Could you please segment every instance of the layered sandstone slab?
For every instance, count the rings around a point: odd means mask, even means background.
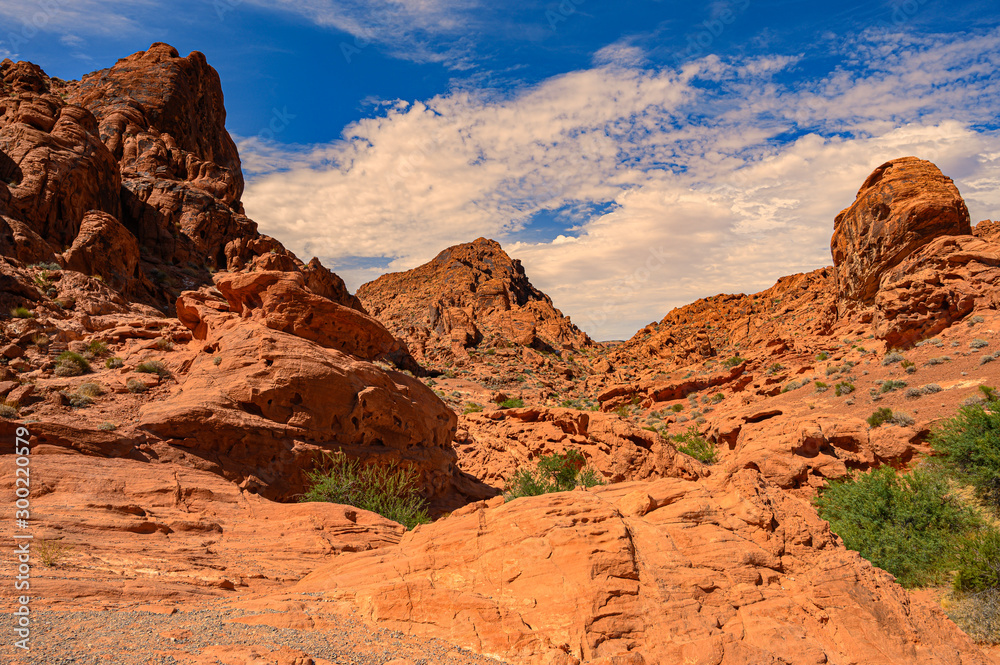
[[[523,663],[649,663],[735,664],[790,663],[983,664],[990,662],[938,609],[915,601],[885,573],[839,545],[808,505],[767,484],[753,469],[696,481],[672,478],[520,499],[504,504],[501,499],[474,504],[437,523],[407,533],[396,547],[342,556],[303,579],[294,590],[351,602],[370,621],[405,633],[440,636],[479,651]]]

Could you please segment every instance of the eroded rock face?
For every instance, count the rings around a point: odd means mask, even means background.
[[[565,409],[521,408],[466,415],[461,420],[456,440],[460,469],[500,490],[518,469],[531,468],[541,456],[564,453],[570,449],[579,451],[607,483],[663,477],[681,477],[693,479],[710,474],[709,468],[693,459],[676,451],[675,447],[655,433],[643,430],[612,414]]]
[[[31,587],[38,590],[38,600],[48,607],[106,607],[137,601],[192,601],[251,586],[268,588],[298,578],[338,553],[376,548],[397,543],[404,530],[400,525],[366,511],[324,503],[278,504],[246,491],[213,473],[182,464],[94,456],[101,447],[110,454],[114,436],[98,432],[66,432],[35,425],[31,467],[45,488],[32,497],[34,537],[38,540],[58,540],[70,547],[56,575],[42,569]],[[14,492],[13,427],[5,420],[0,426],[4,439],[0,464],[3,491]],[[84,455],[57,444],[64,434],[71,434],[78,445],[82,440]],[[126,452],[130,443],[119,442],[118,453]],[[99,444],[103,434],[107,446]]]
[[[427,264],[406,272],[388,274],[360,287],[357,294],[366,310],[385,324],[388,329],[406,342],[411,352],[418,360],[429,361],[466,356],[469,348],[477,347],[482,350],[515,346],[531,347],[547,351],[577,349],[592,345],[592,341],[553,306],[550,298],[531,285],[519,261],[511,259],[495,241],[479,238],[473,242],[448,248]]]
[[[84,217],[78,233],[71,246],[62,256],[63,263],[67,269],[91,275],[99,275],[111,286],[120,291],[131,290],[132,282],[143,277],[137,270],[140,258],[138,241],[116,218],[106,213],[91,211]]]
[[[675,478],[520,499],[504,504],[501,499],[470,505],[442,521],[406,534],[398,546],[373,552],[346,555],[306,577],[294,590],[325,593],[332,598],[350,600],[369,620],[406,633],[441,636],[474,649],[524,663],[673,663],[716,664],[849,662],[983,664],[990,662],[938,609],[913,601],[888,575],[839,545],[829,529],[806,505],[765,483],[756,471],[745,470],[730,476],[714,476],[696,482]]]
[[[313,468],[325,452],[342,450],[349,456],[387,465],[402,465],[416,470],[427,498],[438,508],[449,509],[465,502],[466,481],[457,468],[452,443],[457,417],[423,383],[409,376],[368,363],[391,349],[374,343],[396,341],[372,318],[307,291],[297,273],[253,272],[219,275],[217,282],[227,301],[206,291],[185,294],[178,300],[177,313],[208,352],[199,354],[190,365],[182,385],[167,399],[145,405],[140,415],[140,427],[179,449],[189,449],[209,464],[212,470],[270,498],[289,500],[306,489],[305,472]],[[299,318],[301,303],[310,303],[316,316]]]
[[[971,231],[969,213],[961,196],[951,180],[930,162],[913,157],[904,157],[887,162],[876,169],[864,182],[853,204],[836,217],[831,247],[840,300],[849,307],[870,303],[874,300],[884,274],[933,239],[946,235],[969,235]]]

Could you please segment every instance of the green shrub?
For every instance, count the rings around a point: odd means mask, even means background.
[[[483,411],[483,406],[477,403],[473,402],[468,402],[463,410],[463,414],[466,415],[471,413],[475,413]]]
[[[870,427],[871,428],[876,428],[889,421],[892,419],[893,414],[891,409],[887,407],[882,407],[875,410],[866,420]]]
[[[880,389],[880,392],[885,393],[890,392],[907,387],[907,383],[903,381],[897,380],[888,380],[883,382]]]
[[[896,363],[901,362],[906,359],[901,353],[897,352],[890,352],[883,358],[882,363],[883,366],[887,366]]]
[[[126,384],[127,391],[134,393],[139,394],[147,392],[149,389],[147,385],[143,382],[133,378],[129,378]]]
[[[65,377],[72,376],[78,376],[90,371],[90,363],[81,355],[71,351],[66,351],[57,356],[56,366],[54,371],[56,375]]]
[[[110,352],[108,345],[106,342],[99,340],[93,340],[87,345],[87,350],[95,356],[98,357],[106,355]]]
[[[696,427],[692,426],[684,433],[676,435],[672,437],[678,451],[688,455],[706,464],[711,464],[715,462],[717,458],[717,452],[715,447],[703,436],[698,431]]]
[[[164,351],[168,351],[174,349],[174,344],[169,338],[161,337],[156,339],[155,345],[157,349]]]
[[[969,344],[970,348],[974,349],[978,349],[983,348],[989,345],[989,341],[982,339],[978,338],[973,340]]]
[[[820,516],[830,522],[832,531],[841,537],[848,548],[857,551],[865,558],[896,576],[900,584],[909,587],[937,583],[944,581],[957,562],[956,538],[973,531],[980,523],[973,510],[961,504],[949,495],[947,480],[940,474],[918,468],[908,475],[899,475],[895,469],[887,466],[841,481],[835,481],[822,491],[816,501]]]
[[[89,395],[78,393],[67,394],[66,397],[73,408],[84,408],[93,404],[93,398]]]
[[[836,396],[846,395],[851,393],[855,391],[855,386],[851,383],[846,381],[842,381],[837,383],[834,388]]]
[[[814,384],[815,386],[816,392],[825,392],[829,387],[827,383],[817,380],[816,380]]]
[[[736,355],[729,358],[722,362],[722,365],[727,368],[732,368],[747,361],[743,358],[738,355]]]
[[[994,506],[1000,508],[1000,402],[990,401],[985,409],[983,405],[963,406],[955,417],[947,420],[932,435],[930,441],[932,447],[938,454],[938,461],[961,480],[972,485],[978,495]]]
[[[171,376],[163,362],[154,360],[155,361],[145,361],[137,365],[135,371],[141,373],[147,373],[156,374],[161,378],[167,378]]]
[[[675,413],[679,413],[684,410],[684,408],[683,404],[678,403],[678,404],[671,405],[670,410]]]
[[[518,469],[508,482],[503,493],[507,501],[526,496],[535,496],[548,493],[572,490],[579,486],[590,487],[605,484],[595,470],[587,466],[583,454],[576,450],[569,450],[562,454],[553,454],[540,457],[536,470]]]
[[[829,355],[825,352],[820,352],[814,357],[818,361],[824,361],[828,359]]]
[[[402,468],[392,469],[349,459],[343,454],[327,456],[325,468],[308,473],[310,488],[302,498],[303,502],[326,502],[349,505],[376,513],[403,525],[408,529],[430,522],[426,507],[426,501],[419,493],[418,476],[415,471]]]
[[[113,357],[106,360],[105,365],[108,369],[116,369],[121,368],[124,364],[122,358],[118,357]]]
[[[221,355],[220,357],[216,357],[213,362],[213,364],[217,366],[221,364],[222,360]]]
[[[105,391],[97,382],[87,382],[80,385],[77,390],[78,394],[94,397],[103,395]]]
[[[30,310],[24,306],[20,306],[10,310],[10,315],[14,318],[34,318],[34,313]]]
[[[505,400],[499,404],[499,407],[503,409],[515,408],[519,408],[524,406],[524,401],[520,398],[512,398]]]
[[[984,528],[974,535],[961,541],[957,549],[958,571],[953,583],[956,591],[976,592],[991,589],[1000,589],[1000,532],[993,528]]]

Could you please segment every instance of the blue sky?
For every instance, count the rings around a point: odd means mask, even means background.
[[[414,267],[446,246],[483,235],[496,238],[524,263],[530,278],[582,327],[599,339],[629,337],[637,328],[702,295],[764,289],[782,275],[828,265],[833,216],[850,203],[866,174],[888,158],[912,154],[934,161],[957,182],[974,220],[1000,216],[1000,143],[996,109],[1000,107],[1000,12],[987,2],[949,3],[932,0],[847,3],[832,9],[819,3],[740,0],[700,3],[577,0],[499,3],[470,0],[208,0],[201,2],[58,0],[0,1],[0,55],[38,62],[49,74],[73,79],[159,41],[204,52],[223,80],[230,132],[237,138],[248,177],[246,212],[305,260],[316,254],[355,287],[385,271]]]

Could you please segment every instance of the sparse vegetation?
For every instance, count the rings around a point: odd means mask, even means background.
[[[0,417],[7,419],[17,418],[18,414],[18,410],[17,406],[6,402],[2,403],[4,404],[0,404]]]
[[[53,567],[58,566],[73,549],[72,545],[54,540],[46,540],[42,539],[35,542],[32,548],[33,553],[44,566],[49,567]]]
[[[392,469],[372,464],[363,464],[357,460],[351,460],[341,453],[327,456],[324,467],[308,473],[310,488],[300,500],[304,502],[315,502],[319,501],[347,505],[374,512],[403,525],[408,529],[431,522],[426,510],[426,500],[420,495],[417,475],[415,471],[403,468]]]
[[[826,383],[818,380],[816,380],[814,384],[815,386],[816,392],[824,392],[828,390],[830,386]]]
[[[477,403],[473,402],[468,402],[463,410],[463,415],[467,415],[471,413],[475,413],[483,411],[483,406]]]
[[[157,374],[161,379],[170,377],[171,374],[162,361],[152,360],[154,361],[145,361],[140,363],[136,366],[135,371],[141,373],[146,373]]]
[[[28,318],[34,318],[34,313],[29,309],[23,306],[19,306],[14,308],[10,310],[10,314],[12,318],[19,318],[23,319]]]
[[[217,366],[221,364],[222,360],[221,355],[220,357],[216,357],[213,362],[214,365]],[[429,381],[427,385],[431,385]]]
[[[706,464],[711,464],[715,462],[717,458],[717,452],[715,446],[710,442],[698,431],[696,427],[692,426],[685,432],[671,437],[675,443],[677,450],[694,458]]]
[[[980,349],[985,347],[989,345],[989,341],[979,338],[972,340],[969,344],[970,348],[975,349]]]
[[[729,358],[722,362],[722,365],[727,368],[732,368],[736,366],[745,362],[745,359],[737,355],[736,355]]]
[[[118,357],[113,357],[106,360],[105,365],[109,369],[117,369],[123,367],[124,363],[122,358]]]
[[[96,397],[104,394],[105,392],[102,386],[95,382],[87,382],[80,385],[77,390],[78,393],[90,397]]]
[[[893,392],[893,391],[907,387],[907,383],[903,381],[899,380],[890,380],[892,379],[883,382],[880,388],[880,392],[884,393]]]
[[[855,391],[855,386],[851,383],[846,381],[842,381],[837,383],[834,387],[835,395],[839,397],[839,396],[846,395],[851,393]]]
[[[518,469],[508,482],[503,494],[507,501],[526,496],[535,496],[548,493],[573,490],[577,487],[591,487],[605,484],[595,470],[587,466],[583,454],[576,450],[571,449],[562,454],[545,455],[540,458],[535,470]]]
[[[78,376],[90,371],[90,364],[81,354],[70,351],[65,351],[58,356],[54,373],[58,376],[65,377]]]
[[[171,351],[174,347],[174,343],[169,339],[165,337],[161,337],[156,339],[155,345],[158,350],[165,351]]]
[[[96,357],[101,357],[110,353],[108,345],[106,342],[99,340],[93,340],[87,345],[87,350]]]
[[[828,359],[829,355],[825,352],[820,352],[815,356],[815,360],[818,361],[824,361]]]
[[[98,427],[99,430],[106,431],[113,431],[117,429],[116,425],[110,422],[102,422]]]
[[[892,410],[886,407],[882,407],[875,410],[866,420],[870,428],[876,428],[887,422],[891,421],[893,414]]]
[[[126,384],[126,387],[129,392],[139,394],[147,392],[149,389],[147,385],[141,381],[134,378],[129,378]]]
[[[890,352],[883,358],[882,363],[883,366],[888,366],[892,364],[902,362],[905,358],[902,353],[896,352]]]
[[[519,398],[509,398],[500,403],[499,406],[502,409],[519,408],[524,406],[523,399]]]

